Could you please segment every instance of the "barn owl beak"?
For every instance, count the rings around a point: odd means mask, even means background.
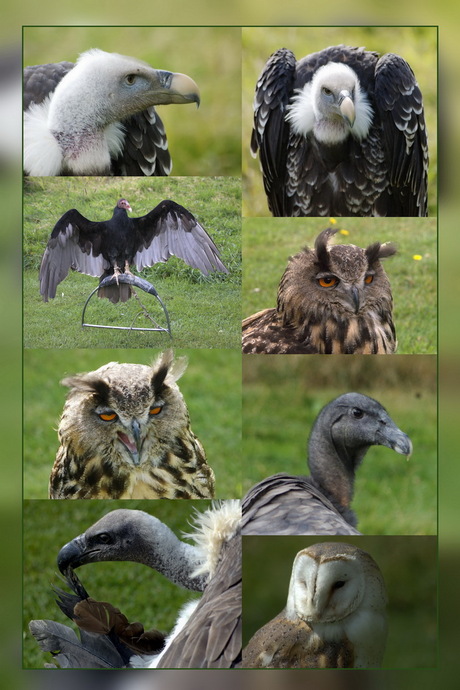
[[[339,106],[341,114],[350,127],[353,127],[355,120],[355,109],[353,101],[348,91],[341,91],[339,98]]]

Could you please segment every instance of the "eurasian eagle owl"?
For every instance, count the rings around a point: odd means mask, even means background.
[[[317,237],[314,249],[306,248],[291,258],[279,284],[277,308],[266,309],[244,319],[242,330],[242,348],[244,353],[288,354],[391,354],[396,350],[397,344],[392,316],[393,301],[389,280],[379,260],[396,254],[396,247],[390,243],[382,244],[377,242],[363,249],[353,245],[328,246],[328,242],[336,230],[328,228]]]
[[[173,360],[173,352],[169,350],[159,356],[152,366],[111,362],[92,372],[71,376],[61,382],[70,389],[58,429],[60,445],[50,477],[49,496],[53,499],[102,498],[212,498],[214,494],[214,472],[207,463],[203,446],[191,430],[188,409],[176,382],[186,369],[186,359]]]

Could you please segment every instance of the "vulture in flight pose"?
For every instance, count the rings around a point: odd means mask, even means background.
[[[119,509],[108,513],[86,531],[62,547],[58,555],[58,566],[76,595],[68,594],[58,589],[58,605],[81,629],[81,640],[67,626],[47,620],[31,620],[30,629],[44,651],[51,651],[55,659],[62,667],[71,668],[91,667],[96,668],[138,667],[187,668],[232,668],[241,664],[241,538],[239,530],[241,510],[239,501],[231,500],[223,502],[195,515],[194,545],[182,541],[161,521],[143,511]],[[134,561],[155,569],[174,583],[189,590],[203,593],[201,598],[186,605],[171,635],[163,639],[158,631],[143,632],[143,626],[137,623],[129,625],[123,615],[109,603],[91,600],[72,570],[85,564],[101,561]],[[162,649],[161,654],[155,653],[151,657],[142,652],[139,643],[153,650],[152,644]],[[130,636],[135,638],[136,646],[125,647]]]
[[[127,199],[119,199],[112,216],[108,221],[97,222],[88,220],[75,209],[68,210],[57,222],[52,232],[43,256],[39,273],[40,291],[44,301],[55,297],[57,285],[65,278],[71,268],[85,274],[104,279],[111,275],[117,276],[121,273],[130,273],[130,265],[134,264],[138,271],[160,262],[165,262],[174,255],[182,259],[189,265],[200,270],[205,275],[214,271],[229,272],[221,261],[217,248],[208,234],[189,211],[173,201],[164,200],[143,217],[130,218],[126,211],[133,211]],[[129,284],[115,282],[99,289],[98,296],[107,298],[114,303],[127,301],[132,294]]]
[[[117,175],[153,176],[169,175],[172,166],[164,126],[153,106],[174,103],[200,103],[198,87],[191,78],[183,74],[156,69],[137,59],[92,48],[81,54],[76,63],[66,62],[26,67],[24,77],[24,170],[27,175],[38,176],[73,175]]]
[[[370,447],[374,445],[386,446],[400,454],[410,456],[412,452],[411,439],[399,429],[379,402],[367,396],[353,392],[340,396],[325,406],[319,414],[312,429],[308,444],[308,461],[310,476],[293,476],[283,473],[266,478],[251,488],[243,500],[242,535],[276,534],[283,535],[340,535],[361,534],[356,528],[357,518],[350,506],[353,498],[355,474]]]
[[[244,353],[287,354],[392,354],[396,349],[397,343],[392,314],[393,303],[390,282],[379,260],[394,255],[397,249],[390,243],[381,244],[377,241],[364,249],[351,245],[337,245],[328,247],[329,239],[338,231],[330,228],[320,233],[315,242],[314,250],[307,248],[291,258],[279,284],[277,308],[265,309],[244,319],[242,326],[242,348]]]
[[[427,216],[427,181],[428,153],[422,96],[411,68],[402,57],[391,53],[381,56],[365,49],[338,45],[309,55],[298,61],[290,50],[283,48],[275,52],[268,60],[257,83],[254,104],[254,125],[251,141],[251,150],[254,156],[259,152],[269,209],[274,216]]]

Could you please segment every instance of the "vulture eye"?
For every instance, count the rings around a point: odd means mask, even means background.
[[[159,414],[162,411],[163,407],[164,406],[161,405],[157,406],[150,408],[149,415],[150,415],[154,416]]]
[[[113,421],[119,416],[114,412],[106,412],[102,413],[98,413],[99,418],[104,421],[109,422]]]
[[[361,419],[364,415],[364,411],[358,408],[353,408],[352,412],[353,416],[357,419]]]
[[[101,533],[98,537],[98,538],[101,543],[106,544],[111,543],[112,540],[110,535],[107,533]]]
[[[374,275],[372,274],[367,274],[364,280],[365,284],[370,284],[372,283],[374,279]]]
[[[332,95],[332,91],[326,87],[323,87],[322,90],[324,94],[330,96],[328,95]]]
[[[325,276],[323,277],[318,279],[318,284],[322,287],[327,288],[332,287],[338,284],[339,280],[334,276]]]
[[[135,83],[137,77],[138,76],[134,74],[130,74],[126,76],[125,80],[127,84],[131,85]]]

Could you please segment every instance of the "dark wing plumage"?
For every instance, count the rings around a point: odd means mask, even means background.
[[[251,150],[254,156],[259,151],[265,190],[270,210],[274,216],[313,215],[346,215],[427,216],[427,184],[428,148],[421,93],[411,68],[403,58],[390,53],[379,58],[376,52],[341,45],[327,48],[296,61],[294,54],[285,48],[276,51],[268,60],[257,83],[254,104],[254,125],[251,140]],[[317,69],[330,62],[343,62],[355,71],[374,111],[373,121],[367,137],[360,142],[350,137],[344,146],[324,147],[314,140],[294,132],[286,120],[289,103],[296,92],[310,82]],[[333,203],[328,177],[341,163],[344,173],[335,182],[343,199]]]
[[[242,502],[242,535],[276,535],[315,535],[320,534],[341,535],[356,535],[360,533],[342,517],[334,506],[312,483],[308,477],[279,473],[263,480],[249,490]]]
[[[63,62],[46,64],[27,67],[24,70],[23,107],[25,112],[29,108],[32,103],[39,104],[43,102],[56,88],[61,79],[74,67],[74,63],[65,61]]]
[[[39,276],[40,282],[40,293],[45,301],[55,297],[57,285],[66,277],[70,269],[95,277],[100,277],[103,272],[110,267],[109,261],[105,259],[101,252],[106,222],[91,222],[75,209],[70,209],[58,221],[53,230],[42,259]]]
[[[184,628],[161,658],[157,668],[231,668],[241,664],[242,635],[241,630],[241,613],[242,599],[241,584],[242,580],[241,563],[241,535],[238,533],[223,545],[217,569],[192,616]]]
[[[145,216],[131,219],[137,233],[136,242],[138,249],[133,262],[139,271],[158,262],[165,262],[172,256],[176,256],[185,261],[188,265],[198,269],[205,275],[213,271],[229,272],[222,262],[217,248],[208,234],[191,213],[182,206],[172,201],[164,200]]]

